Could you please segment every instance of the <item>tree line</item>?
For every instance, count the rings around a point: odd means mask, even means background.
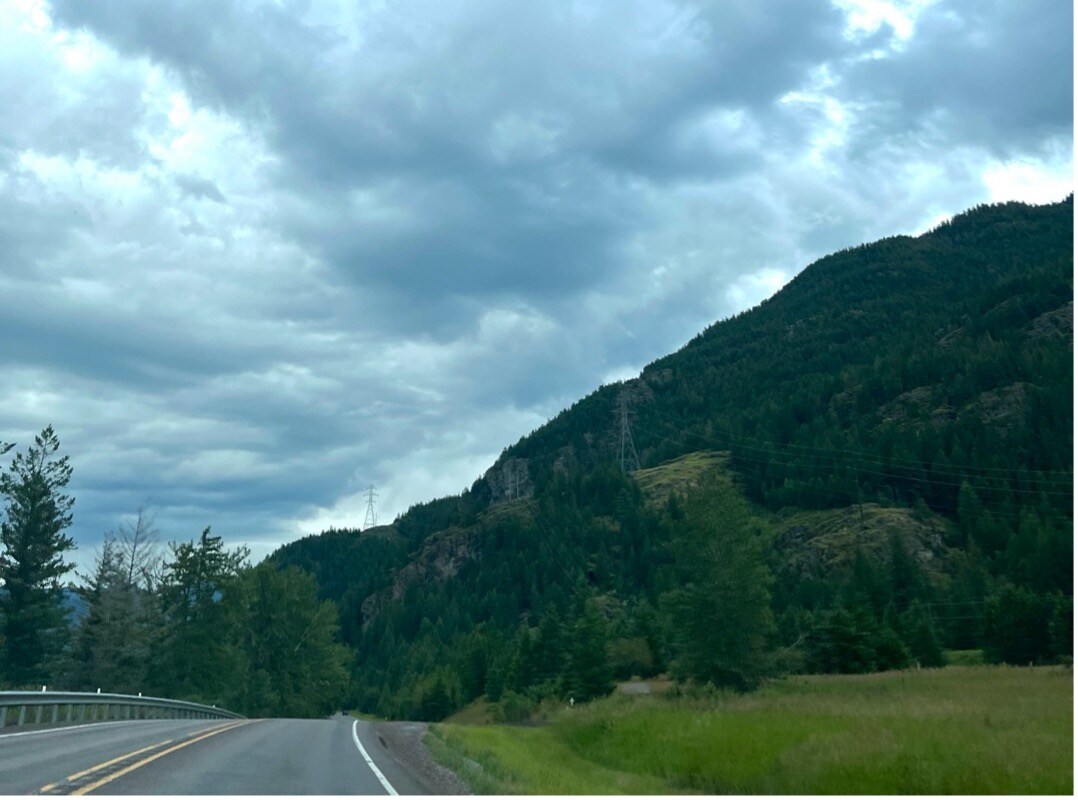
[[[208,527],[191,541],[160,544],[152,520],[140,510],[134,522],[106,535],[90,571],[77,586],[61,582],[75,569],[68,559],[76,544],[65,531],[71,526],[74,498],[65,492],[73,470],[67,456],[59,456],[60,441],[50,425],[0,474],[0,490],[5,502],[0,543],[0,684],[3,688],[136,693],[214,704],[254,716],[315,716],[336,709],[347,686],[349,654],[338,641],[338,611],[332,602],[318,600],[313,576],[299,569],[278,569],[269,564],[250,566],[245,548],[228,549]],[[5,454],[14,446],[2,444]]]

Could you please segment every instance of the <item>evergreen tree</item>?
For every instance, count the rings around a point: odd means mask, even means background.
[[[891,598],[900,612],[904,612],[917,599],[921,596],[924,583],[920,568],[897,532],[892,532],[890,540]]]
[[[908,645],[911,658],[920,666],[928,668],[944,666],[945,660],[933,620],[928,608],[921,602],[917,600],[906,613],[903,627],[907,630],[905,640]]]
[[[64,561],[64,554],[75,547],[74,541],[63,532],[71,525],[73,497],[63,493],[70,479],[72,470],[67,456],[58,458],[59,440],[52,427],[47,426],[26,451],[16,455],[7,471],[0,476],[0,492],[6,497],[5,518],[0,528],[0,544],[4,545],[0,559],[0,622],[2,626],[3,650],[0,654],[0,674],[9,685],[16,687],[36,686],[47,681],[61,651],[67,631],[62,604],[63,596],[59,578],[74,567]]]
[[[163,620],[150,583],[141,579],[130,568],[132,558],[129,539],[117,539],[110,535],[105,540],[95,562],[95,568],[86,585],[77,590],[87,605],[87,614],[74,631],[74,642],[67,670],[70,687],[90,691],[100,687],[103,691],[133,694],[148,689],[149,664],[163,633]],[[142,543],[135,542],[136,551]]]
[[[577,701],[585,701],[608,694],[614,688],[607,658],[607,638],[606,623],[594,597],[585,602],[582,615],[577,619],[571,630],[569,648],[569,663],[566,678],[566,692]]]
[[[1050,659],[1052,652],[1051,623],[1055,606],[1051,597],[1039,595],[1027,588],[1004,584],[987,600],[986,607],[985,657],[989,661],[1021,665],[1038,663]]]
[[[565,638],[562,627],[562,623],[555,613],[547,613],[540,622],[537,647],[536,676],[540,682],[553,683],[561,675],[565,662]]]
[[[223,602],[236,587],[239,572],[248,555],[247,549],[225,550],[221,537],[212,535],[208,526],[196,542],[170,544],[171,559],[165,566],[160,593],[165,620],[164,643],[158,652],[159,662],[153,672],[155,679],[177,697],[220,703],[237,691],[237,684],[242,676],[242,654],[238,646],[236,604]]]
[[[235,591],[230,592],[221,603],[233,607],[233,616],[237,619],[243,656],[244,681],[236,704],[251,716],[317,717],[339,708],[348,680],[349,653],[338,641],[337,609],[331,601],[318,601],[314,577],[295,568],[278,570],[271,564],[264,563],[242,573]]]
[[[767,539],[753,526],[747,505],[737,496],[734,489],[714,477],[704,481],[685,504],[677,558],[685,583],[662,598],[674,655],[675,671],[686,678],[745,689],[755,686],[768,672],[771,665],[770,639],[774,626],[770,604],[771,573],[766,560]]]

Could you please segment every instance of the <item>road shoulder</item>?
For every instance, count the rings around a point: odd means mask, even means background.
[[[358,727],[360,738],[372,758],[400,794],[462,795],[471,793],[467,786],[450,770],[435,761],[423,743],[428,727],[426,723],[416,722],[370,722],[360,721]]]

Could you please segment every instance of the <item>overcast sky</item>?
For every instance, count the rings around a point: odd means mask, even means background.
[[[629,377],[710,323],[760,302],[818,256],[884,235],[918,232],[980,201],[1056,201],[1072,190],[1073,25],[1071,0],[676,2],[535,2],[472,0],[258,3],[217,0],[0,0],[0,440],[24,444],[51,422],[74,466],[75,534],[84,563],[103,536],[143,506],[155,513],[164,539],[188,539],[210,524],[232,544],[247,543],[257,557],[304,533],[363,522],[362,488],[377,484],[382,522],[420,501],[465,489],[510,444],[601,383]]]

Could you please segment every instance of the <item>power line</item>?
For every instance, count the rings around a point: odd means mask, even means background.
[[[811,454],[785,453],[779,450],[760,448],[741,444],[728,437],[721,440],[679,428],[656,418],[657,423],[680,433],[729,448],[739,448],[772,456],[770,459],[755,459],[739,454],[735,457],[743,460],[763,464],[785,466],[793,465],[800,469],[812,469],[826,470],[835,467],[855,468],[854,459],[843,459],[839,457],[823,455],[816,458],[834,462],[831,466],[825,465],[817,466],[791,460],[780,461],[775,458],[805,456]],[[1012,492],[1041,495],[1073,496],[1073,491],[1057,491],[1049,489],[1026,489],[1004,486],[989,486],[968,480],[968,476],[961,476],[975,490],[990,492]],[[883,477],[960,488],[962,483],[934,480],[919,476],[897,474],[876,470],[857,468],[860,473],[875,475]],[[923,472],[934,471],[919,464],[916,468]],[[659,436],[675,444],[683,446],[685,443]],[[888,467],[886,464],[870,462],[872,466]],[[896,465],[897,469],[915,469]],[[952,473],[949,477],[961,477]],[[993,479],[1003,481],[1002,477]],[[990,476],[981,476],[993,480]]]
[[[738,436],[725,431],[718,431],[723,438],[744,448],[770,454],[805,455],[841,460],[844,464],[851,457],[864,463],[877,466],[904,469],[925,469],[923,461],[893,456],[882,459],[879,454],[839,448],[829,448],[789,443],[782,445],[772,442],[742,435]],[[1039,483],[1073,486],[1073,474],[1062,470],[1039,470],[1031,469],[1030,472],[1045,475],[1057,474],[1065,477],[1058,479],[1044,477],[1035,480]],[[1012,468],[994,467],[977,467],[978,471],[983,473],[998,472],[1008,477],[1016,475],[1017,470]],[[960,470],[934,467],[933,472],[964,478],[970,477],[969,473]],[[647,415],[662,418],[674,423],[675,418],[662,413],[650,406],[647,410]],[[1002,480],[1003,476],[997,477],[985,474],[978,477]],[[767,447],[756,447],[742,442],[753,442]],[[670,425],[679,429],[679,425]],[[799,450],[804,452],[787,452]],[[699,434],[691,434],[705,438]],[[903,463],[911,465],[903,467]]]
[[[738,455],[739,460],[771,466],[788,467],[792,465],[799,469],[822,472],[829,474],[835,472],[832,468],[821,466],[779,461],[772,459],[756,459],[748,456]],[[839,492],[818,488],[812,488],[813,493],[849,504],[854,502],[853,495],[849,492]],[[1013,515],[1021,509],[1017,507],[1013,514],[1006,514],[990,511],[985,507],[992,498],[979,498],[982,507],[979,513],[984,516],[1012,521]],[[682,447],[686,446],[685,442],[676,440],[655,432],[654,430],[644,429],[647,435]],[[885,477],[932,484],[927,478],[918,478],[914,476],[895,476],[883,474]],[[680,432],[717,444],[729,446],[729,444],[710,439],[702,435],[674,428]],[[995,487],[979,487],[985,489],[991,490]],[[946,484],[953,486],[958,484]]]

